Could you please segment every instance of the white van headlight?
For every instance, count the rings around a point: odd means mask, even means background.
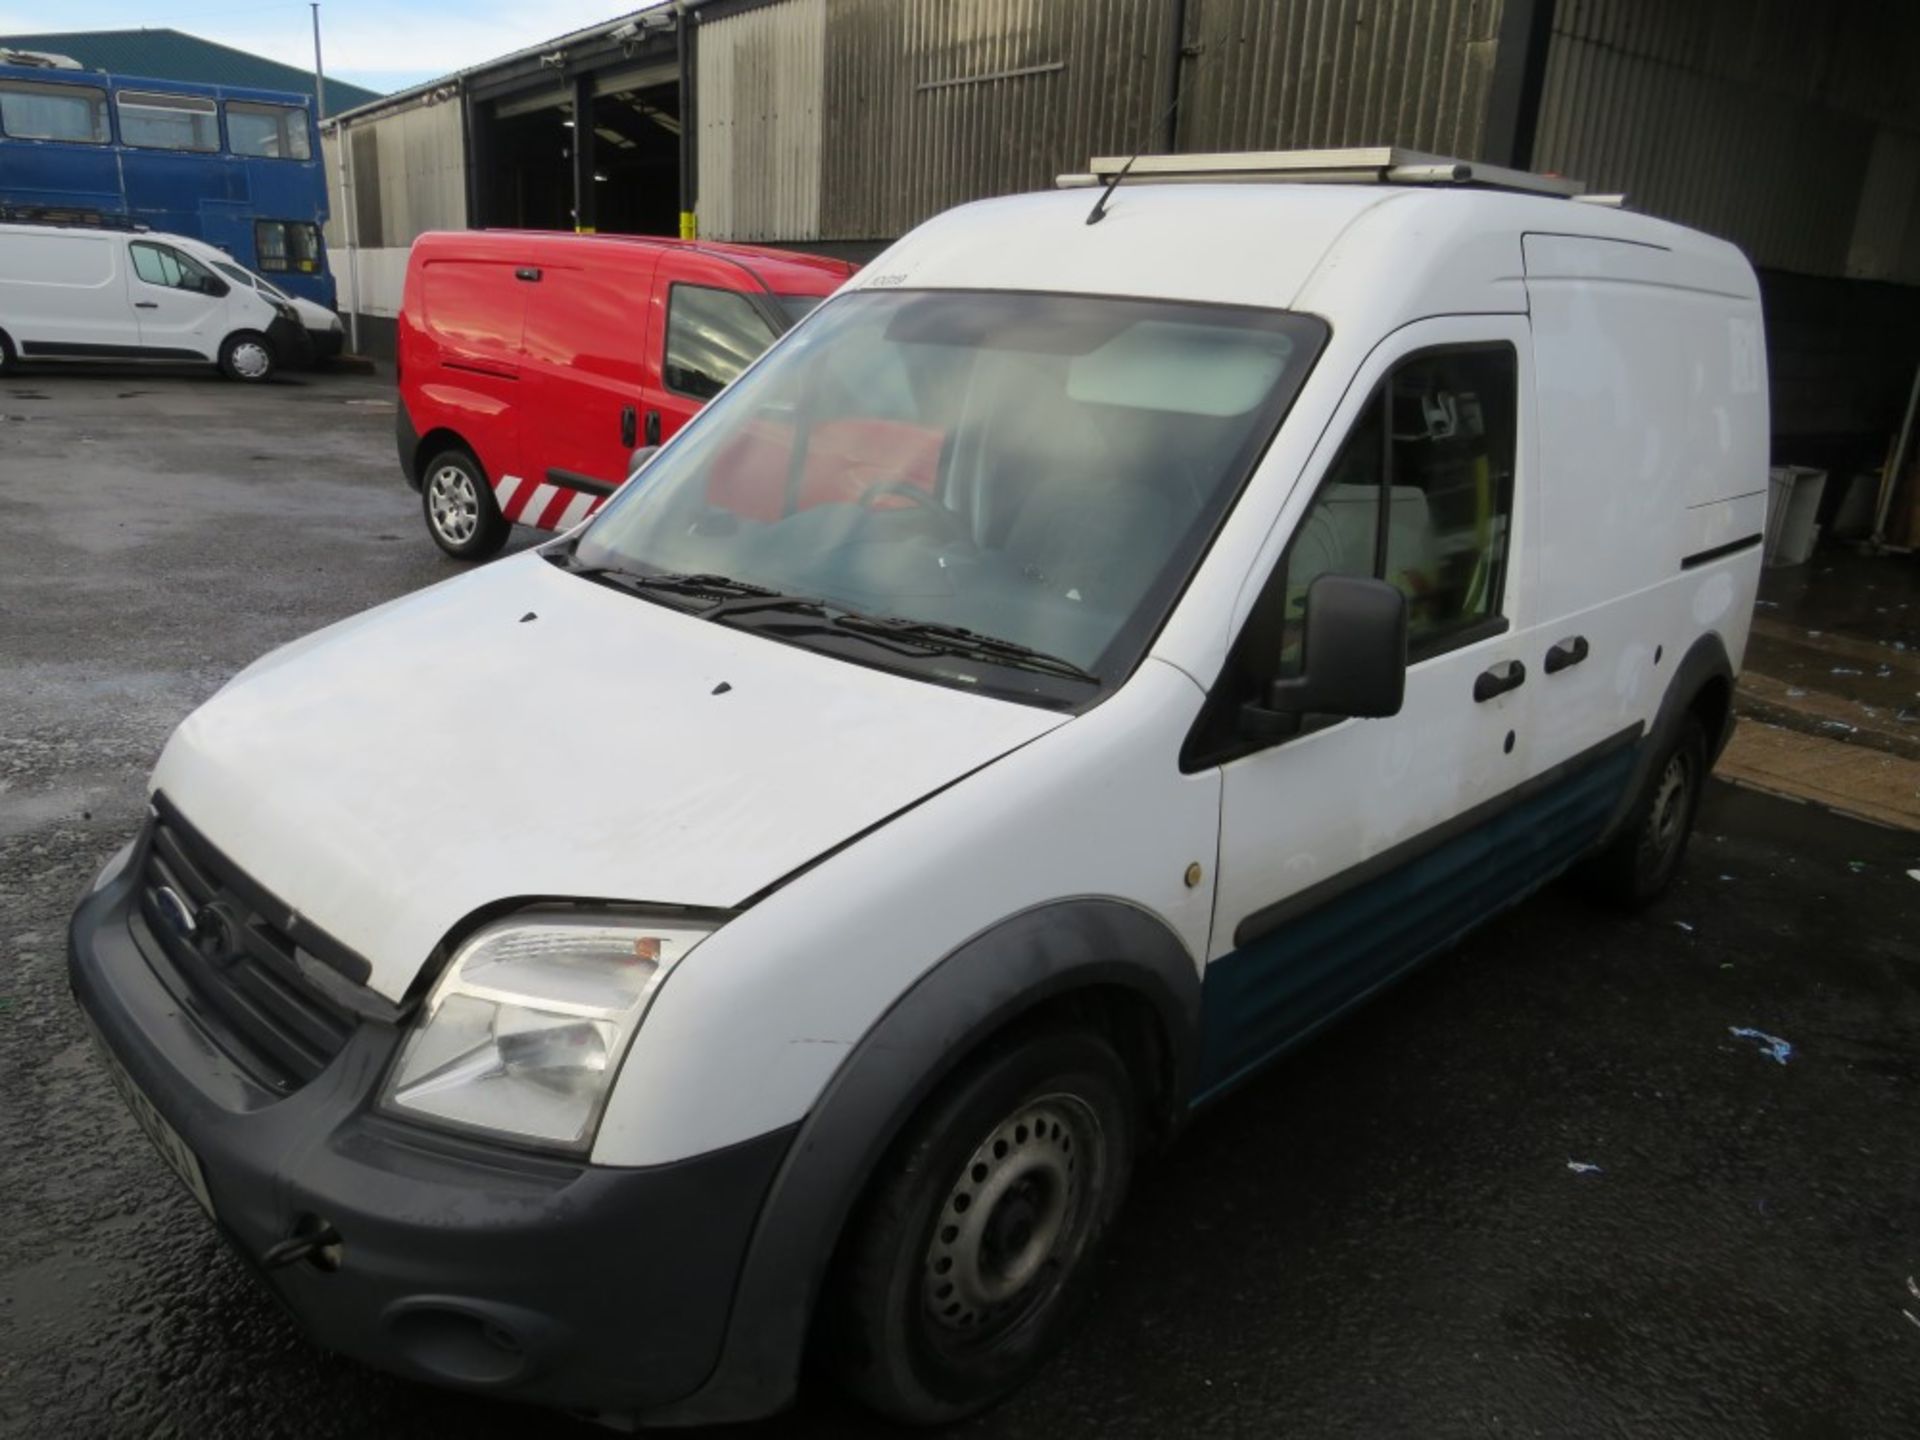
[[[713,926],[689,921],[545,910],[525,912],[482,928],[460,946],[415,1021],[383,1091],[384,1108],[415,1118],[574,1150],[588,1147],[630,1041],[656,990],[672,966],[710,934]]]

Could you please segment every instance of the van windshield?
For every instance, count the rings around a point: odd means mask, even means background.
[[[576,568],[683,585],[662,603],[684,601],[686,576],[762,590],[824,602],[809,612],[768,600],[714,605],[713,616],[860,661],[1044,703],[1082,704],[1132,671],[1284,413],[1327,333],[1319,319],[1281,312],[1138,299],[995,292],[856,291],[826,304],[716,400],[633,483],[619,491],[571,552]],[[934,628],[1008,646],[1000,664],[990,646],[941,641]],[[1063,662],[1053,672],[1012,659],[1012,646]]]

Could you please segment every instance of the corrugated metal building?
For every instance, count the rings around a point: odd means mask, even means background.
[[[374,318],[393,314],[405,248],[420,230],[478,223],[672,232],[690,210],[703,237],[806,246],[862,258],[933,213],[969,199],[1042,187],[1096,153],[1294,148],[1388,143],[1571,174],[1642,209],[1733,238],[1767,272],[1780,433],[1808,437],[1880,427],[1920,345],[1920,109],[1920,4],[1905,0],[1228,0],[676,0],[350,113],[352,206],[336,203],[336,269],[359,269],[359,310]]]

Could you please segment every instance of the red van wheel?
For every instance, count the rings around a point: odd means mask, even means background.
[[[423,470],[422,496],[423,511],[429,533],[444,552],[460,560],[479,560],[491,557],[504,545],[510,528],[476,459],[462,450],[448,450],[434,457]]]

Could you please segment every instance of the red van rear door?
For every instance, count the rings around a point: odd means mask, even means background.
[[[531,286],[524,336],[523,387],[528,408],[527,457],[531,478],[553,487],[537,514],[520,514],[520,522],[560,529],[584,517],[587,507],[577,497],[605,495],[625,479],[630,452],[640,444],[644,403],[643,346],[647,320],[645,303],[659,252],[637,245],[615,259],[589,252],[563,265],[543,265],[539,281]]]
[[[646,410],[642,420],[643,443],[661,443],[678,431],[705,403],[759,356],[787,327],[772,296],[765,294],[749,272],[733,262],[688,249],[663,253],[652,289],[646,353]]]

